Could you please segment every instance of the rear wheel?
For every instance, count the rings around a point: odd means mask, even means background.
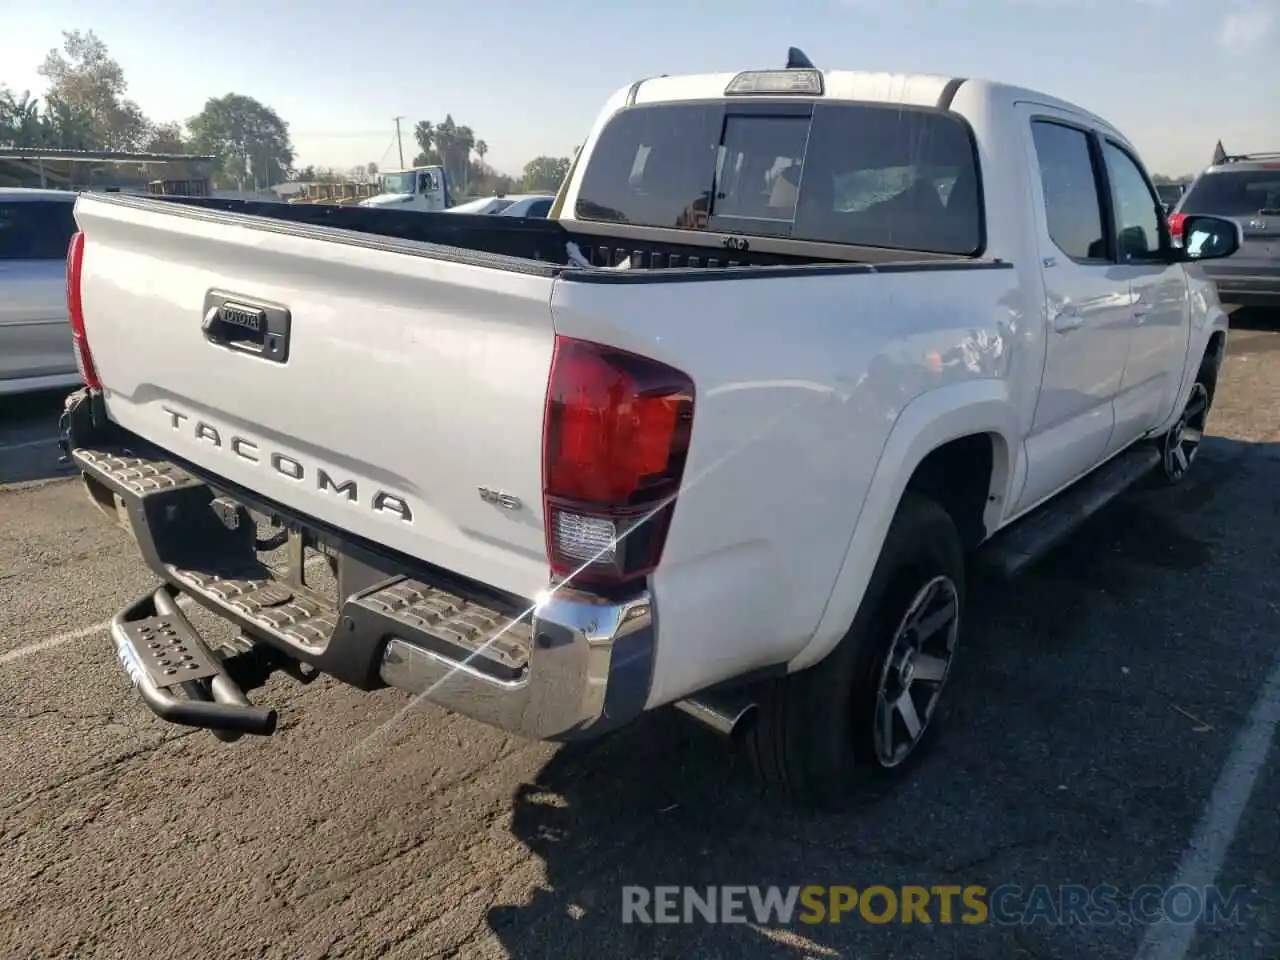
[[[859,784],[877,780],[893,782],[912,766],[937,728],[938,710],[957,649],[964,601],[964,560],[960,539],[951,518],[937,503],[909,493],[899,507],[858,613],[848,633],[826,658],[812,667],[775,682],[763,692],[759,711],[745,741],[760,778],[803,804],[834,809],[846,804]]]

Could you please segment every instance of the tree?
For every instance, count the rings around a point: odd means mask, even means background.
[[[418,121],[414,128],[414,137],[421,151],[413,159],[412,166],[416,167],[436,165],[440,164],[440,156],[434,147],[435,131],[433,123],[429,121]]]
[[[40,146],[46,144],[49,131],[46,118],[41,112],[38,99],[32,98],[29,91],[25,91],[20,97],[15,95],[7,88],[0,88],[0,144],[12,145],[18,147]]]
[[[1185,183],[1193,179],[1195,175],[1189,174],[1181,176],[1171,176],[1157,173],[1152,175],[1152,182],[1156,185],[1164,185],[1180,183]]]
[[[527,192],[553,192],[558,190],[568,172],[571,160],[566,157],[558,157],[540,156],[526,164],[523,170],[523,186]]]
[[[92,116],[86,109],[58,100],[46,99],[45,110],[45,119],[48,132],[44,142],[48,145],[62,149],[87,150],[103,149],[104,143]]]
[[[185,135],[181,124],[173,122],[154,124],[145,145],[145,151],[153,153],[185,153],[188,148]]]
[[[468,186],[470,181],[471,165],[471,154],[476,143],[476,138],[470,126],[463,125],[456,128],[453,147],[450,158],[461,180],[464,191]]]
[[[6,88],[0,87],[0,143],[17,147],[48,147],[87,150],[101,148],[101,143],[94,131],[91,119],[83,111],[63,102],[47,103],[43,105],[27,91],[18,97]]]
[[[458,126],[450,113],[442,122],[419,121],[415,124],[414,135],[421,152],[413,160],[413,166],[439,165],[444,167],[447,178],[464,192],[470,179],[470,155],[477,142],[473,131],[465,125]]]
[[[465,191],[468,179],[471,148],[475,145],[475,136],[470,127],[457,125],[450,113],[444,120],[434,126],[433,139],[436,151],[450,181]]]
[[[215,181],[242,189],[247,181],[258,187],[268,187],[286,180],[295,156],[287,125],[274,110],[251,97],[230,93],[222,97],[208,99],[201,113],[187,121],[193,146],[198,152],[217,155],[222,161],[222,169]]]
[[[94,141],[87,146],[112,150],[134,150],[142,146],[149,133],[149,124],[137,104],[125,96],[127,86],[121,66],[109,56],[106,46],[93,32],[63,31],[63,47],[51,49],[37,72],[50,83],[44,100],[56,146],[80,148],[86,139]]]
[[[369,177],[377,177],[379,170],[379,165],[375,162],[370,162],[366,167]]]
[[[480,160],[482,167],[484,162],[484,158],[489,149],[487,143],[483,140],[478,140],[475,144],[474,149]]]

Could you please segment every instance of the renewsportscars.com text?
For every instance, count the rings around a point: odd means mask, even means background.
[[[990,889],[978,885],[832,886],[802,886],[624,887],[622,891],[622,921],[629,924],[746,923],[776,925],[836,923],[905,924],[1098,925],[1203,924],[1211,926],[1244,922],[1248,895],[1247,888],[1142,885],[1127,892],[1113,886],[1004,885]]]

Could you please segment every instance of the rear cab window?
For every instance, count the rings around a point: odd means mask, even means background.
[[[979,256],[985,243],[978,160],[972,132],[961,118],[935,110],[888,104],[719,100],[645,105],[621,110],[604,128],[584,170],[574,213],[578,219],[669,229],[696,230],[964,256]]]
[[[77,229],[73,213],[75,203],[68,201],[46,200],[24,200],[18,201],[0,200],[0,261],[65,260],[71,238]]]

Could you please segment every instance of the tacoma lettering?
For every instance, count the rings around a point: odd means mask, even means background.
[[[270,452],[265,458],[271,470],[281,476],[300,483],[309,483],[314,476],[314,489],[326,495],[333,495],[352,503],[361,503],[361,488],[356,478],[336,478],[323,467],[310,467],[290,456],[277,452]],[[262,451],[258,443],[233,434],[225,435],[226,430],[167,406],[162,406],[170,421],[171,428],[183,432],[189,431],[195,439],[218,449],[224,449],[246,462],[256,464],[263,463]],[[375,513],[393,516],[406,523],[413,523],[413,511],[406,499],[378,488],[365,502],[368,508]]]
[[[342,484],[336,483],[324,469],[318,469],[317,474],[317,485],[320,490],[330,490],[344,496],[349,500],[353,501],[357,500],[357,486],[355,480],[349,480]]]
[[[297,461],[278,453],[272,453],[271,458],[271,466],[279,473],[288,478],[301,481],[305,478],[305,472],[303,466]]]
[[[233,437],[229,445],[232,452],[250,462],[256,463],[260,461],[254,454],[257,449],[256,445],[239,437]]]

